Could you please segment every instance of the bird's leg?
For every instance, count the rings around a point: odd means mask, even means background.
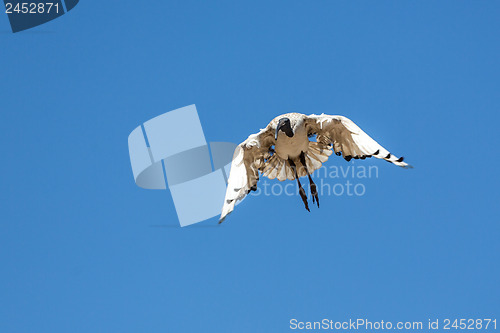
[[[308,208],[307,196],[300,182],[296,167],[295,163],[290,159],[288,159],[288,161],[291,167],[294,172],[299,188],[299,193],[305,206],[306,210],[307,210],[310,212],[309,206]]]
[[[304,167],[310,183],[310,187],[312,198],[313,203],[314,203],[316,199],[316,202],[319,209],[319,198],[316,185],[312,179],[306,165],[306,161],[304,152],[303,151],[300,155],[300,161]]]

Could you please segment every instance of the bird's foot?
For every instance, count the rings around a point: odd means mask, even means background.
[[[305,206],[306,210],[310,212],[309,206],[308,205],[307,196],[304,189],[301,186],[299,189],[299,193]]]
[[[316,203],[319,209],[319,198],[317,190],[317,187],[315,183],[310,183],[310,188],[312,197],[313,205],[316,201]]]

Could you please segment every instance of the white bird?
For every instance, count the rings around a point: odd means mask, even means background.
[[[256,191],[260,173],[270,179],[276,178],[281,181],[297,179],[299,192],[306,209],[309,210],[306,194],[298,178],[306,176],[309,178],[312,201],[319,206],[319,200],[316,187],[310,175],[322,166],[333,152],[338,156],[343,155],[344,159],[348,161],[352,159],[364,159],[368,157],[374,157],[385,160],[403,168],[412,168],[409,164],[403,162],[403,157],[399,158],[393,155],[364,132],[353,122],[344,116],[318,115],[306,115],[298,113],[289,113],[274,118],[267,126],[258,133],[250,135],[246,140],[236,147],[233,157],[224,204],[219,222],[220,224],[233,210],[236,202],[243,199],[251,190]],[[316,134],[316,141],[308,140]]]

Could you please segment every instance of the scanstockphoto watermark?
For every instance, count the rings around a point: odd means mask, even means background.
[[[424,329],[424,322],[420,321],[402,321],[394,322],[381,320],[379,321],[371,321],[367,319],[357,318],[359,319],[350,319],[343,321],[336,321],[326,318],[319,321],[300,321],[294,318],[289,321],[289,328],[292,330],[326,330],[349,331],[356,331],[361,330],[365,331],[370,330],[370,331],[377,330],[407,330],[418,331]],[[430,329],[434,329],[430,319],[428,327]]]
[[[369,179],[375,179],[379,178],[379,170],[377,166],[373,165],[356,165],[352,164],[347,166],[341,166],[333,165],[328,167],[323,165],[320,169],[316,170],[312,175],[315,181],[319,195],[336,196],[354,196],[358,197],[363,196],[367,193],[367,186],[366,181]],[[266,177],[259,182],[257,189],[250,194],[256,196],[295,196],[299,194],[299,188],[295,182],[285,182],[271,183]],[[310,192],[309,186],[305,186],[304,182],[303,187]]]
[[[417,331],[431,331],[438,332],[450,330],[459,331],[465,330],[486,331],[490,330],[492,331],[497,329],[497,318],[474,317],[470,318],[429,318],[423,321],[387,321],[383,320],[373,321],[362,318],[352,318],[342,321],[338,321],[325,318],[320,321],[303,321],[293,318],[289,322],[289,328],[292,330],[315,330],[317,333],[319,330],[342,331],[403,331],[403,330],[416,332]]]

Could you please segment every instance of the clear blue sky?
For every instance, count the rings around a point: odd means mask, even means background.
[[[0,123],[2,192],[0,199],[0,332],[289,332],[289,319],[306,320],[364,318],[375,320],[414,320],[490,317],[500,318],[500,238],[498,156],[500,109],[500,4],[495,1],[217,1],[175,1],[135,2],[86,0],[57,20],[28,31],[12,35],[6,15],[0,15]],[[343,114],[347,116],[394,153],[404,155],[416,168],[406,171],[379,160],[362,161],[367,165],[379,165],[379,178],[367,181],[367,193],[363,197],[321,196],[322,207],[307,214],[298,197],[249,198],[221,226],[216,226],[217,218],[189,228],[179,228],[169,191],[144,191],[134,184],[128,155],[127,136],[139,124],[166,111],[196,103],[208,141],[240,142],[275,116],[287,112]],[[348,166],[344,160],[333,157],[327,164]]]

